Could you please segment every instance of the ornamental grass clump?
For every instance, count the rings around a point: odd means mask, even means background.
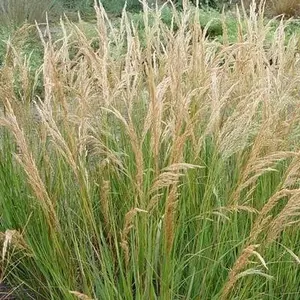
[[[41,93],[26,92],[28,86],[37,84],[26,79],[30,61],[12,42],[8,43],[6,58],[0,71],[1,126],[0,151],[0,240],[1,253],[0,273],[22,299],[25,289],[35,299],[238,299],[262,298],[295,299],[299,293],[299,220],[300,74],[297,36],[286,38],[284,21],[280,21],[270,41],[271,22],[266,23],[262,15],[251,9],[249,15],[237,15],[237,37],[234,43],[226,42],[226,27],[223,23],[223,44],[208,38],[199,23],[199,11],[188,7],[181,12],[173,11],[173,26],[166,27],[159,18],[163,8],[152,10],[144,3],[144,32],[140,32],[124,10],[119,23],[111,21],[101,6],[95,7],[97,17],[96,36],[92,38],[84,34],[79,26],[66,20],[62,22],[60,39],[53,38],[49,29],[46,41],[41,33],[44,50],[43,64],[37,70],[36,81],[42,76],[43,89]],[[6,233],[15,233],[15,240],[8,241]]]

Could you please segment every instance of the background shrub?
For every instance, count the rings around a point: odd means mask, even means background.
[[[89,14],[94,12],[93,5],[94,7],[94,0],[58,0],[57,3],[65,9],[69,10],[73,10],[80,11],[82,15],[83,14]]]
[[[47,11],[60,12],[65,10],[80,11],[82,15],[89,14],[93,14],[94,12],[93,5],[94,7],[94,0],[19,0],[2,0],[0,3],[0,24],[5,25],[13,25],[17,26],[26,22],[33,23],[36,21],[41,22],[45,22],[45,16]],[[142,6],[139,0],[100,0],[106,11],[112,14],[121,14],[126,2],[126,10],[136,12],[142,10]],[[231,2],[227,0],[199,0],[199,6],[206,7],[221,8],[223,4]],[[183,0],[174,0],[174,2],[179,8],[182,7]],[[150,6],[157,2],[154,0],[147,0]],[[157,0],[158,4],[163,4],[166,0]],[[192,4],[196,5],[197,1],[195,0],[189,0]],[[50,19],[54,19],[52,15]]]
[[[55,1],[43,0],[0,0],[0,21],[1,25],[19,25],[26,22],[33,22],[36,20],[40,22],[45,20],[45,13],[53,8]]]
[[[121,0],[102,0],[104,1],[100,1],[104,7],[106,11],[110,13],[117,14],[121,13],[126,3],[126,8],[131,11],[138,11],[142,9],[142,7],[141,3],[137,0],[127,0],[129,1]]]

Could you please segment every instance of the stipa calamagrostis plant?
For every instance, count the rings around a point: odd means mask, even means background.
[[[24,240],[22,233],[19,232],[15,230],[6,230],[4,233],[0,232],[0,239],[2,246],[2,253],[1,257],[2,263],[4,262],[8,253],[10,247],[12,247],[16,249],[17,250],[27,252],[27,255],[30,255],[30,251],[28,246]]]
[[[0,277],[1,291],[1,295],[9,297],[13,295],[15,291],[19,288],[18,286],[14,287],[9,287],[6,283],[6,278],[8,272],[9,275],[10,264],[15,264],[13,261],[15,260],[14,256],[17,257],[18,253],[22,253],[23,257],[28,257],[32,255],[31,251],[24,238],[22,234],[16,230],[9,230],[9,229],[4,232],[0,232],[0,244],[2,248],[0,264]]]
[[[137,215],[135,214],[142,212],[147,213],[147,211],[136,208],[135,208],[126,213],[125,217],[124,226],[123,230],[121,234],[121,247],[123,248],[125,255],[125,262],[126,266],[128,266],[130,254],[129,255],[128,236],[129,232],[133,225],[132,225],[134,217]]]
[[[253,269],[246,270],[248,271],[241,272],[247,265],[249,263],[249,259],[252,255],[256,255],[258,258],[262,263],[266,269],[268,269],[264,260],[259,253],[254,250],[260,245],[249,245],[249,246],[245,248],[239,257],[236,261],[233,267],[229,273],[229,276],[228,281],[224,287],[224,288],[221,295],[221,299],[228,299],[229,293],[239,278],[252,274],[258,274],[267,276],[269,275],[264,274],[258,270]]]
[[[70,294],[74,295],[77,299],[86,300],[93,300],[93,299],[86,295],[75,291],[70,291]]]
[[[281,231],[282,231],[287,227],[295,225],[300,222],[299,221],[299,191],[293,191],[294,193],[290,198],[285,206],[281,211],[270,224],[270,229],[268,233],[268,241],[273,240],[277,238]]]
[[[232,298],[247,299],[270,293],[270,297],[291,297],[298,286],[295,267],[281,261],[284,253],[297,262],[298,252],[296,244],[299,235],[290,225],[297,225],[299,152],[299,62],[296,56],[296,38],[286,41],[284,21],[279,25],[270,43],[267,39],[272,26],[252,9],[249,17],[238,15],[238,40],[231,45],[209,40],[199,25],[199,11],[185,7],[182,13],[172,9],[174,25],[168,28],[161,20],[162,9],[150,10],[144,2],[143,32],[124,11],[118,23],[113,25],[101,6],[97,6],[97,36],[91,40],[75,23],[61,21],[62,34],[58,40],[52,37],[48,28],[48,40],[43,40],[44,50],[43,74],[44,92],[33,99],[25,95],[24,88],[16,98],[13,77],[17,63],[25,70],[29,67],[11,44],[10,60],[1,71],[1,76],[9,78],[7,86],[1,85],[1,98],[5,99],[6,115],[1,118],[1,124],[6,126],[22,146],[20,153],[14,155],[21,163],[22,168],[16,168],[10,153],[11,138],[7,132],[7,144],[1,146],[0,166],[1,206],[4,210],[0,226],[6,229],[22,228],[24,237],[31,255],[18,261],[18,266],[10,272],[11,282],[25,282],[42,299],[75,299],[157,299],[193,299]],[[40,221],[41,215],[49,221],[51,212],[60,227],[52,226],[59,238],[49,235],[47,226]],[[24,98],[32,100],[40,119],[33,129],[29,107]],[[26,204],[19,202],[21,187],[31,193]],[[41,184],[43,193],[36,194],[37,182]],[[34,207],[38,203],[43,212],[37,214]],[[270,242],[280,238],[282,247]],[[21,211],[31,211],[30,220]],[[8,189],[8,181],[14,184],[15,190]],[[275,286],[271,279],[272,275],[277,281]],[[16,206],[19,214],[12,214]]]
[[[49,223],[50,230],[59,230],[59,222],[56,213],[54,204],[51,200],[40,176],[35,162],[33,158],[32,154],[29,149],[24,134],[17,121],[15,115],[9,102],[7,100],[5,104],[4,102],[6,113],[6,117],[0,120],[0,125],[7,127],[13,133],[18,145],[19,149],[19,154],[16,155],[16,159],[24,169],[28,177],[28,180],[36,196],[38,201],[42,208]]]

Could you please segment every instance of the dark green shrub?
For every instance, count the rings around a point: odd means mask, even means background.
[[[122,11],[126,3],[126,9],[129,11],[133,11],[137,12],[142,10],[142,5],[139,0],[100,0],[100,1],[108,13],[120,14]],[[231,1],[229,0],[199,0],[198,4],[202,7],[222,8],[223,5],[227,4]],[[182,8],[183,0],[173,0],[173,2],[178,8]],[[149,6],[153,6],[151,5],[157,1],[154,0],[148,0]],[[197,4],[197,0],[190,0],[191,3],[196,6]],[[161,4],[166,1],[161,0],[157,0],[158,4]]]
[[[58,0],[58,2],[62,2],[60,4],[66,9],[79,11],[82,13],[91,12],[93,9],[94,4],[94,0]]]
[[[0,0],[0,25],[9,26],[17,26],[22,24],[26,22],[33,23],[36,21],[41,22],[45,21],[46,12],[51,10],[54,6],[56,1],[42,0]]]
[[[142,10],[142,4],[137,0],[100,0],[100,1],[105,9],[108,13],[119,14],[121,13],[126,3],[126,9],[129,11],[134,11],[136,12]]]

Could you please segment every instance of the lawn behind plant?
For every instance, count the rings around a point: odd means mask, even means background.
[[[199,23],[199,10],[187,8],[181,14],[174,10],[172,26],[166,26],[160,19],[161,9],[151,13],[145,5],[143,39],[125,12],[118,27],[112,25],[103,9],[96,7],[98,36],[91,41],[76,24],[61,22],[62,38],[54,41],[49,33],[44,41],[44,63],[36,70],[36,77],[31,75],[30,56],[24,56],[11,40],[7,45],[7,52],[0,71],[1,127],[0,168],[0,235],[2,250],[0,279],[14,285],[22,300],[26,289],[34,299],[295,299],[300,295],[299,285],[300,129],[300,72],[297,37],[286,38],[284,22],[278,25],[270,42],[271,25],[252,9],[249,16],[238,16],[236,42],[229,43],[225,24],[221,43],[209,40]],[[35,97],[36,88],[42,78],[43,90]]]

